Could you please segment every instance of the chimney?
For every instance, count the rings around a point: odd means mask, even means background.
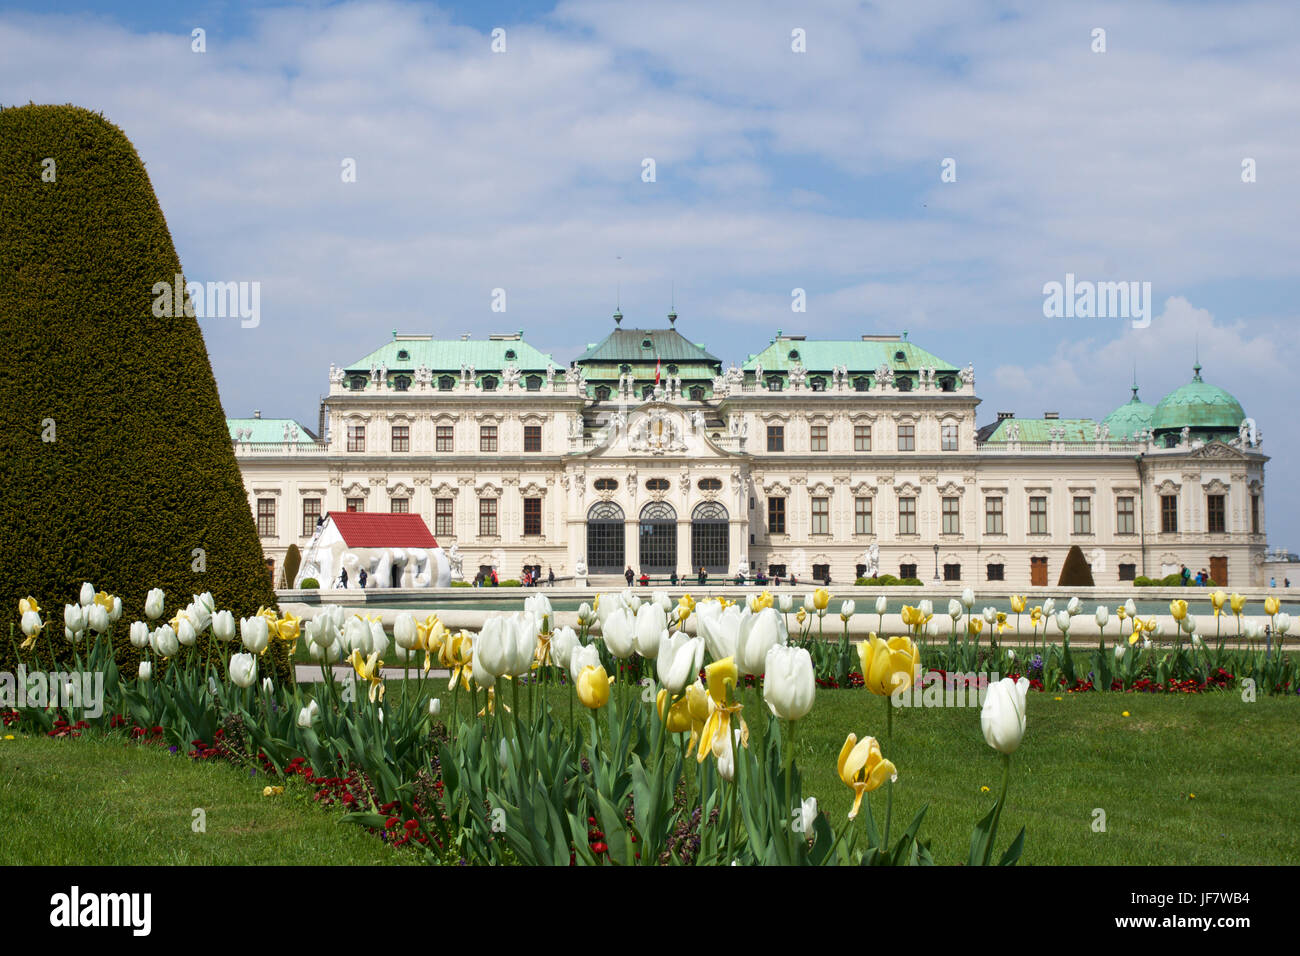
[[[997,413],[997,421],[1000,422],[1006,420],[1015,418],[1015,413],[1011,411],[1003,411]]]
[[[1049,411],[1044,413],[1044,420],[1059,420],[1060,416],[1060,413],[1056,411]]]
[[[255,409],[253,415],[254,419],[259,419],[260,421],[261,415],[260,410]]]

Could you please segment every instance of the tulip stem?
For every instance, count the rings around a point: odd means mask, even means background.
[[[892,779],[887,782],[887,797],[886,816],[884,828],[882,852],[888,855],[890,848],[890,834],[892,814],[893,789],[894,783]]]

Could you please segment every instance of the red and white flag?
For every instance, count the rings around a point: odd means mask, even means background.
[[[658,386],[660,383],[660,371],[661,359],[657,358],[656,367],[655,385]]]

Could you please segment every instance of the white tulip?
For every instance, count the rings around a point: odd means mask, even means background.
[[[1157,621],[1153,632],[1158,639],[1164,636],[1164,625],[1162,621]]]
[[[797,720],[806,715],[813,706],[816,688],[814,667],[809,652],[803,648],[791,648],[776,643],[767,651],[764,666],[764,699],[775,716],[787,720]]]
[[[882,615],[887,613],[888,605],[888,600],[886,596],[880,594],[875,601],[875,610],[878,615]]]
[[[1243,623],[1243,636],[1249,640],[1256,640],[1260,635],[1260,629],[1254,620],[1250,619],[1245,619]]]
[[[485,620],[475,643],[475,669],[476,677],[480,668],[486,674],[490,674],[494,679],[507,673],[510,668],[510,653],[505,633],[506,619],[500,616],[492,616]]]
[[[924,617],[929,618],[933,613],[933,602],[928,599],[925,599],[919,602],[918,607]]]
[[[1016,658],[1016,655],[1013,649],[1008,649],[1007,652],[1008,658],[1010,662],[1014,662]]]
[[[696,608],[697,633],[704,639],[710,655],[714,661],[735,656],[740,629],[741,611],[738,606],[732,605],[723,610],[717,600],[699,603]]]
[[[1126,601],[1124,606],[1126,613],[1129,618],[1134,618],[1137,616],[1137,612],[1135,602],[1131,598]]]
[[[637,610],[635,622],[635,644],[637,652],[642,658],[653,658],[657,655],[661,636],[667,631],[667,617],[664,607],[652,601],[644,604]]]
[[[1123,644],[1117,644],[1114,648],[1114,654],[1117,661],[1122,659],[1127,651]]]
[[[150,620],[157,620],[162,614],[164,609],[165,595],[162,589],[154,588],[148,592],[145,603],[145,611],[146,617]]]
[[[108,630],[109,622],[107,611],[101,604],[92,604],[86,611],[86,622],[89,629],[97,634],[101,634]]]
[[[589,626],[598,619],[588,603],[584,602],[580,606],[577,613],[577,618],[579,625]]]
[[[756,615],[746,610],[741,613],[736,646],[736,662],[741,674],[761,674],[765,666],[770,647],[787,644],[788,636],[784,617],[771,608],[765,608]]]
[[[604,593],[599,595],[594,613],[596,620],[603,630],[605,622],[613,612],[623,607],[621,594],[616,593]]]
[[[995,607],[990,606],[986,606],[983,610],[982,616],[987,624],[995,624],[997,617],[997,611]]]
[[[633,589],[629,588],[623,591],[620,596],[620,600],[623,605],[635,615],[643,602]]]
[[[1151,644],[1149,638],[1144,637],[1142,641],[1142,645],[1144,649],[1150,648]]]
[[[816,607],[813,593],[810,592],[805,595],[803,606],[804,610],[811,614],[812,613],[816,613]]]
[[[312,658],[319,661],[331,663],[337,662],[342,655],[342,647],[337,643],[324,644],[312,643],[310,646],[310,654]]]
[[[950,599],[948,606],[948,613],[954,622],[963,616],[965,610],[961,602],[956,599]]]
[[[793,600],[791,595],[787,593],[782,593],[777,599],[779,609],[783,613],[789,613],[793,608]]]
[[[123,608],[120,597],[114,596],[111,600],[112,606],[108,611],[108,615],[110,622],[116,623],[122,616]]]
[[[1080,611],[1081,603],[1078,597],[1072,597],[1067,604],[1067,612],[1072,616],[1077,615]]]
[[[668,594],[662,590],[656,590],[652,595],[651,602],[658,605],[666,614],[673,608],[674,603]]]
[[[615,658],[622,659],[629,658],[636,648],[636,622],[632,611],[625,607],[620,607],[609,615],[602,625],[602,634],[609,651]]]
[[[536,651],[537,639],[537,630],[541,622],[530,613],[520,613],[509,619],[506,631],[510,636],[510,674],[515,678],[529,676]]]
[[[810,797],[802,802],[800,810],[801,822],[801,832],[805,834],[810,834],[813,830],[818,813],[818,805],[815,797]]]
[[[319,706],[315,700],[311,700],[308,704],[300,709],[297,719],[297,726],[302,729],[310,729],[313,725],[319,716]]]
[[[931,637],[937,637],[939,634],[939,625],[937,620],[931,619],[925,624],[926,633]]]
[[[131,644],[138,649],[142,649],[149,644],[149,632],[148,625],[142,621],[136,621],[131,624],[129,630],[129,639]]]
[[[197,599],[185,608],[185,616],[189,618],[197,634],[201,634],[211,624],[212,613],[201,600]]]
[[[409,612],[402,612],[397,615],[394,624],[393,632],[396,645],[404,650],[410,650],[417,645],[419,638],[415,617]]]
[[[981,726],[987,744],[1004,754],[1011,754],[1019,747],[1025,731],[1026,721],[1026,699],[1030,684],[1027,678],[1022,677],[1014,681],[1009,677],[990,685],[980,716]]]
[[[698,674],[703,662],[705,643],[701,637],[689,638],[684,632],[677,632],[670,636],[665,632],[661,640],[656,662],[658,675],[661,683],[674,695],[680,694],[693,677]]]
[[[151,680],[152,672],[152,666],[150,661],[143,661],[139,664],[138,675],[138,680],[147,682]]]
[[[366,622],[370,631],[370,648],[366,655],[376,652],[381,660],[387,651],[390,642],[381,622],[371,620]]]
[[[96,593],[94,586],[91,583],[87,582],[80,587],[79,602],[81,607],[85,608],[90,606],[94,601]]]
[[[263,678],[262,685],[262,689],[264,693],[269,694],[273,693],[273,683],[271,678],[268,676]]]
[[[552,637],[550,647],[552,659],[556,666],[567,672],[572,653],[579,643],[578,637],[573,628],[566,626],[557,629]]]
[[[372,644],[372,633],[367,622],[358,617],[354,616],[347,620],[343,627],[343,640],[347,653],[359,650],[364,657],[368,657],[371,652]]]
[[[432,697],[429,702],[429,716],[436,717],[440,716],[441,710],[441,702],[440,698]]]
[[[1292,623],[1292,619],[1290,615],[1286,613],[1279,613],[1275,619],[1275,630],[1278,635],[1284,635],[1290,630]]]
[[[1071,618],[1068,611],[1064,610],[1056,613],[1056,622],[1059,629],[1062,633],[1068,633],[1071,626]]]
[[[84,631],[86,627],[86,613],[81,606],[77,605],[69,604],[64,606],[64,614],[65,628],[72,631],[75,634]]]
[[[183,646],[192,646],[196,643],[197,635],[195,628],[188,617],[182,617],[176,630],[178,642]]]
[[[1042,610],[1045,617],[1052,617],[1055,613],[1055,599],[1049,598],[1043,601]]]
[[[257,664],[256,659],[251,653],[240,653],[232,656],[229,661],[228,670],[231,681],[241,688],[248,688],[254,683],[257,677]]]
[[[172,657],[179,653],[180,644],[176,634],[169,624],[163,624],[152,633],[150,641],[156,653],[168,658]]]
[[[846,600],[842,602],[840,614],[841,618],[845,620],[849,619],[854,615],[856,608],[856,603],[852,600]]]
[[[1189,634],[1194,633],[1197,629],[1197,622],[1195,616],[1191,614],[1187,614],[1180,623],[1180,626],[1184,632]]]
[[[1191,642],[1194,648],[1199,648],[1202,646],[1202,640],[1198,634],[1193,634],[1191,638]]]
[[[1105,606],[1098,606],[1095,613],[1095,618],[1099,628],[1104,628],[1109,620],[1109,609]]]
[[[572,682],[576,685],[579,676],[586,667],[602,667],[599,650],[593,643],[591,645],[579,645],[573,652],[571,656],[569,670]]]
[[[248,651],[260,654],[265,650],[269,642],[269,628],[267,618],[257,615],[251,618],[242,619],[240,623],[241,642]]]
[[[961,602],[966,610],[969,611],[973,606],[975,599],[973,589],[967,587],[962,591]]]
[[[524,610],[534,615],[539,621],[544,618],[551,619],[553,615],[552,604],[544,594],[538,593],[524,599]]]
[[[237,631],[235,615],[229,610],[224,610],[211,615],[211,635],[219,641],[228,642],[235,640]]]
[[[35,636],[40,630],[43,625],[38,612],[29,610],[22,615],[20,627],[24,635],[29,638]]]

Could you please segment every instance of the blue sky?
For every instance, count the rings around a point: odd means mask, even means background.
[[[1148,402],[1188,380],[1197,339],[1207,379],[1235,393],[1266,435],[1269,544],[1300,550],[1300,513],[1287,477],[1300,463],[1300,422],[1287,407],[1300,357],[1300,265],[1293,221],[1300,198],[1300,9],[1283,3],[765,3],[760,0],[521,3],[0,2],[0,100],[73,103],[101,111],[126,131],[146,162],[189,279],[261,282],[262,324],[251,330],[228,318],[203,321],[227,414],[293,416],[313,427],[328,368],[369,352],[397,329],[447,336],[522,328],[531,343],[567,362],[609,330],[617,287],[629,325],[662,325],[674,285],[680,329],[731,363],[761,349],[778,329],[822,338],[899,331],[958,365],[975,364],[983,424],[1001,410],[1101,417],[1126,400],[1134,362]],[[1152,282],[1154,322],[1143,330],[1117,319],[1045,319],[1042,286],[1071,272],[1081,279]],[[490,312],[491,289],[507,289],[507,314]],[[807,289],[808,312],[791,313],[792,288]],[[190,30],[206,30],[207,52],[191,52]],[[341,182],[342,159],[356,159],[357,182]],[[490,51],[493,28],[506,29],[506,53]],[[944,158],[956,160],[956,182],[939,181]],[[657,182],[641,182],[644,158],[656,160]],[[1241,182],[1242,159],[1255,160],[1256,182]],[[791,51],[793,29],[805,30],[807,52]],[[1106,30],[1106,52],[1093,52],[1095,28]]]

